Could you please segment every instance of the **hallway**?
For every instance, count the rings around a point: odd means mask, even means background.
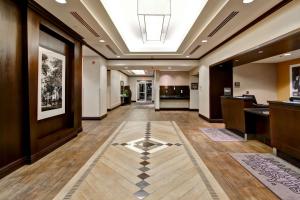
[[[76,138],[65,144],[32,165],[24,166],[16,171],[0,180],[0,199],[36,199],[53,199],[65,185],[77,172],[93,154],[107,139],[117,128],[124,121],[140,121],[144,122],[151,121],[175,121],[186,137],[230,199],[277,199],[277,197],[229,155],[229,153],[240,152],[271,152],[271,148],[257,141],[237,142],[214,142],[208,139],[199,129],[210,127],[222,127],[222,124],[211,124],[199,118],[197,112],[183,111],[163,111],[155,112],[153,108],[137,108],[135,104],[127,106],[122,106],[108,113],[108,117],[100,121],[83,121],[83,132],[79,134]]]

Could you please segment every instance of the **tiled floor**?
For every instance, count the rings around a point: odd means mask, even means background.
[[[196,199],[218,199],[227,200],[227,196],[193,149],[175,122],[165,121],[151,121],[147,122],[135,121],[123,122],[120,127],[94,155],[90,161],[82,168],[58,195],[55,199],[94,199],[113,200],[122,198],[130,200],[139,199],[170,199],[174,200],[179,199],[185,200]]]
[[[237,142],[213,142],[200,131],[200,128],[209,128],[213,127],[222,128],[224,124],[210,124],[198,117],[198,112],[180,111],[163,111],[155,112],[152,107],[141,107],[134,105],[129,106],[122,106],[108,113],[108,117],[100,121],[83,121],[83,127],[84,131],[71,141],[56,150],[32,165],[25,166],[0,180],[0,199],[8,200],[11,199],[40,199],[44,200],[53,199],[100,147],[104,147],[107,140],[124,121],[140,121],[145,123],[148,121],[175,121],[197,154],[210,171],[214,178],[223,189],[229,198],[238,200],[247,199],[251,199],[270,200],[278,198],[229,155],[229,153],[258,152],[262,153],[267,152],[271,152],[271,148],[257,141]],[[130,187],[130,199],[142,187],[149,193],[156,190],[149,181],[155,181],[155,177],[149,169],[156,164],[155,157],[150,155],[146,152],[140,157],[134,157],[129,155],[136,153],[129,148],[122,145],[123,141],[119,140],[112,143],[106,152],[112,155],[121,153],[120,160],[124,159],[124,162],[134,161],[138,165],[130,172],[136,177],[132,181],[137,184]],[[107,167],[104,176],[99,176],[99,184],[108,184],[116,173]],[[171,144],[181,143],[177,141],[170,141],[164,138],[154,138],[160,141],[157,143],[167,142]],[[179,157],[175,166],[184,169],[183,159]],[[173,145],[162,150],[160,150],[162,154],[170,148],[177,149],[183,148]],[[141,178],[136,176],[145,172],[148,176],[143,182]],[[109,195],[116,185],[112,184],[105,193]],[[135,137],[125,142],[134,140],[145,137],[145,132],[142,132],[139,138]],[[197,189],[202,187],[195,187],[189,194],[197,193]],[[143,142],[135,145],[140,149],[144,147]],[[110,156],[106,156],[105,162],[111,163]],[[143,161],[151,163],[146,165],[140,164]],[[145,144],[145,146],[152,146],[155,141],[150,144]],[[132,152],[127,154],[121,152]],[[92,185],[96,184],[93,180]],[[115,146],[112,144],[119,143]],[[141,175],[142,178],[147,176]],[[146,160],[146,156],[150,158]],[[123,199],[122,195],[119,199]],[[156,176],[157,179],[161,178]]]

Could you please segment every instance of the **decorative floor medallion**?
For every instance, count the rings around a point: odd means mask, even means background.
[[[153,199],[153,200],[165,198],[172,199],[210,199],[215,200],[219,199],[226,200],[227,196],[211,174],[203,162],[198,156],[181,131],[178,127],[175,122],[162,121],[150,122],[134,122],[130,121],[122,124],[100,148],[95,153],[90,159],[60,192],[55,199],[101,199],[106,200],[123,199]]]

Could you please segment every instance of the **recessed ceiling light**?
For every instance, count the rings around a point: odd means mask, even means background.
[[[243,0],[243,3],[246,4],[252,3],[254,0]]]
[[[258,53],[260,54],[264,52],[262,51],[261,49]]]
[[[207,43],[207,40],[202,40],[202,43]]]
[[[289,56],[293,54],[290,53],[285,53],[284,56]]]
[[[120,58],[120,56],[115,56],[118,58]]]
[[[132,72],[136,75],[145,75],[145,71],[143,70],[132,70]]]
[[[169,70],[173,68],[172,67],[168,67]]]
[[[188,55],[185,57],[189,58],[191,56]]]
[[[106,41],[102,39],[100,40],[99,41],[99,42],[104,43]]]
[[[56,2],[62,4],[66,4],[68,2],[65,0],[55,0]]]

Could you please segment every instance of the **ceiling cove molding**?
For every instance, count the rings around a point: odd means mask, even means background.
[[[293,1],[294,0],[283,0],[274,6],[266,12],[247,25],[231,36],[216,46],[212,48],[212,49],[208,51],[198,58],[196,58],[200,60],[209,54],[216,50],[239,35],[247,30],[253,26],[266,18],[280,9],[289,3]]]
[[[106,34],[109,36],[115,35],[113,36],[115,37],[109,37],[110,39],[122,54],[126,54],[125,53],[123,50],[124,48],[126,52],[129,52],[129,50],[119,33],[117,29],[115,27],[106,11],[100,1],[100,0],[97,1],[97,5],[103,14],[107,17],[104,18],[107,19],[107,20],[109,24],[110,22],[109,27],[113,27],[114,30],[109,31],[106,27],[107,26],[103,26],[102,22],[101,22],[85,0],[80,0],[80,2],[89,13],[92,17]],[[115,38],[120,38],[116,40]]]
[[[216,12],[209,12],[209,17],[205,16],[203,17],[201,16],[205,13],[201,13],[195,23],[194,26],[200,22],[197,22],[202,20],[202,18],[209,18],[205,24],[199,28],[200,29],[195,30],[195,27],[192,27],[190,31],[187,35],[185,39],[179,48],[178,51],[185,53],[190,49],[192,45],[196,43],[196,42],[200,37],[200,36],[203,32],[216,17],[224,8],[226,5],[230,0],[226,0],[223,2],[219,0],[216,2],[214,2],[211,0],[209,1],[208,1],[207,5],[212,2],[213,2],[213,6],[215,6],[214,11]],[[192,33],[195,33],[193,36]]]
[[[191,67],[191,66],[195,67],[199,66],[199,60],[108,60],[107,63],[108,66],[113,67],[120,67],[127,66],[136,67],[134,66],[143,67],[166,67],[170,66],[187,67]]]
[[[91,2],[84,0],[80,0],[81,3],[84,7],[90,14],[91,16],[103,30],[106,34],[110,36],[110,39],[114,44],[117,48],[120,53],[120,55],[127,56],[152,56],[150,55],[166,56],[170,55],[171,56],[178,56],[183,57],[188,52],[189,48],[193,43],[191,43],[195,40],[190,40],[189,45],[188,43],[188,48],[183,49],[179,46],[176,52],[145,52],[147,53],[141,52],[130,52],[128,48],[120,34],[111,20],[107,12],[102,5],[100,0],[97,0],[97,4],[98,8],[100,6],[99,11],[106,16],[104,17],[109,19],[107,23],[102,22],[98,19],[97,15],[93,9],[95,3],[92,0]],[[228,1],[225,1],[224,5],[222,5],[220,9],[216,9],[218,13]],[[114,31],[109,30],[105,27],[108,27],[106,26],[113,27]],[[182,43],[183,43],[186,38],[188,38],[188,33]],[[189,31],[189,32],[193,29],[191,28]],[[115,33],[119,33],[117,35],[117,37]],[[216,15],[218,14],[217,12]],[[188,60],[190,59],[185,59]]]

